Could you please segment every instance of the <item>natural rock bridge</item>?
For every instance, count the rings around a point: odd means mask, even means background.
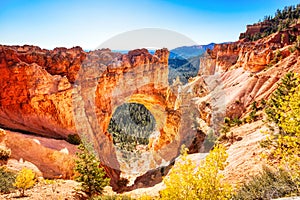
[[[168,84],[168,56],[169,52],[165,49],[159,50],[153,55],[149,54],[146,49],[130,51],[127,55],[122,55],[110,52],[109,50],[98,50],[89,54],[83,64],[75,84],[73,100],[74,101],[76,125],[80,133],[84,133],[83,137],[88,136],[93,143],[104,165],[129,173],[133,171],[138,174],[144,173],[161,165],[176,157],[180,143],[179,138],[180,111],[175,109],[176,97],[171,91]],[[125,152],[130,158],[126,162],[120,163],[120,158],[117,158],[111,134],[107,132],[109,123],[115,110],[124,103],[138,103],[143,105],[151,112],[155,119],[156,123],[156,137],[152,137],[148,146],[149,151],[146,155],[138,157],[139,162],[128,164],[136,155],[131,152]]]
[[[190,106],[189,111],[180,109],[181,102],[177,93],[170,89],[168,81],[168,60],[169,52],[165,49],[157,50],[153,56],[145,49],[131,51],[126,55],[114,53],[107,49],[97,50],[85,53],[79,46],[71,49],[59,48],[52,50],[46,50],[33,46],[0,46],[0,71],[1,75],[0,84],[0,122],[1,126],[11,129],[40,135],[51,138],[65,139],[72,134],[79,134],[82,139],[92,142],[108,174],[113,182],[119,179],[121,171],[127,174],[133,171],[137,176],[159,167],[169,165],[179,153],[181,144],[192,142],[197,132],[191,128],[193,114],[191,110],[196,112],[197,108]],[[152,114],[156,120],[155,137],[150,138],[147,152],[135,158],[137,162],[132,159],[123,162],[114,146],[111,134],[106,132],[111,118],[117,107],[125,103],[138,103],[144,105]],[[183,116],[187,117],[182,124]]]

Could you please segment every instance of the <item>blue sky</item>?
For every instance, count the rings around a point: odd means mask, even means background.
[[[292,5],[296,5],[300,1],[290,0],[261,0],[243,1],[239,0],[231,1],[211,0],[199,1],[136,0],[107,0],[103,1],[89,0],[19,0],[0,0],[0,44],[14,45],[32,44],[51,49],[58,46],[70,47],[77,46],[81,46],[85,49],[94,49],[102,43],[114,36],[127,31],[144,28],[161,28],[171,30],[182,34],[192,39],[198,44],[207,44],[211,42],[217,43],[237,40],[240,32],[245,31],[246,24],[251,24],[261,19],[266,15],[273,15],[278,8],[281,9],[285,6]]]

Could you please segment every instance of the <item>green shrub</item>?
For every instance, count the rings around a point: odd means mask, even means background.
[[[204,145],[204,152],[209,152],[214,145],[217,140],[218,139],[213,130],[210,130],[205,138],[203,145]]]
[[[129,180],[125,178],[122,178],[117,181],[117,185],[120,187],[125,187],[129,182]]]
[[[5,161],[9,159],[7,158],[9,158],[11,154],[11,150],[4,146],[0,146],[0,160],[4,160]]]
[[[246,200],[265,199],[270,199],[284,197],[294,195],[299,195],[300,193],[298,190],[299,185],[294,181],[293,182],[291,178],[287,172],[281,170],[274,172],[269,169],[265,167],[261,173],[255,176],[251,177],[250,181],[244,184],[238,189],[232,199]]]
[[[292,46],[294,47],[290,47],[287,49],[291,52],[289,53],[294,53],[296,50],[296,46]]]
[[[220,131],[223,135],[227,135],[225,134],[228,133],[230,130],[230,126],[229,126],[226,124],[222,126]]]
[[[225,117],[224,119],[224,123],[228,125],[229,126],[231,126],[231,119],[229,117]]]
[[[220,141],[226,140],[228,139],[227,134],[228,133],[230,132],[231,127],[239,126],[245,122],[241,120],[237,117],[235,117],[232,119],[228,117],[226,117],[224,118],[224,122],[223,126],[221,126],[220,132],[221,134],[219,138],[217,139]]]
[[[78,174],[75,179],[77,181],[81,183],[80,187],[81,191],[85,192],[89,197],[91,197],[95,195],[102,194],[103,190],[105,186],[109,185],[109,183],[110,179],[105,177],[106,175],[104,169],[100,167],[100,162],[96,157],[96,156],[92,151],[90,147],[92,145],[86,144],[89,146],[87,147],[81,143],[77,148],[81,151],[76,154],[78,158],[79,159],[75,160],[76,163],[75,170]]]
[[[68,135],[66,140],[71,144],[78,145],[81,143],[81,139],[78,134],[72,134]]]
[[[252,122],[256,121],[258,116],[256,115],[256,111],[251,111],[249,115],[250,121]]]
[[[16,174],[10,171],[4,167],[0,167],[0,193],[9,193],[15,190],[15,187],[13,185],[15,181],[16,177]]]
[[[232,120],[233,127],[234,126],[239,126],[243,123],[242,122],[238,117],[234,117]]]
[[[224,126],[232,127],[236,126],[240,126],[242,123],[242,122],[237,116],[232,119],[228,117],[225,117],[224,120],[224,124],[225,124]]]
[[[251,112],[243,119],[243,123],[251,123],[256,121],[261,116],[257,115],[257,111],[262,110],[265,106],[266,102],[267,101],[263,100],[260,102],[260,106],[257,105],[259,104],[255,101],[254,100],[251,104]]]
[[[278,61],[282,60],[282,55],[280,50],[276,50],[274,59],[273,59],[275,63],[280,62]]]

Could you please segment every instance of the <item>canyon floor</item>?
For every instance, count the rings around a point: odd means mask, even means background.
[[[80,197],[75,189],[78,185],[78,183],[74,181],[68,180],[55,180],[53,183],[49,184],[37,183],[33,188],[26,190],[25,195],[25,197],[19,197],[19,193],[18,191],[8,194],[4,194],[0,196],[0,199],[17,199],[32,200],[30,199],[37,200],[41,200],[48,199],[55,200],[64,199],[73,200],[80,199]]]
[[[260,155],[263,149],[260,148],[259,143],[265,136],[263,133],[266,128],[261,119],[257,121],[249,124],[240,125],[242,126],[232,128],[231,132],[234,137],[221,142],[227,147],[227,151],[229,155],[228,160],[229,165],[225,169],[224,173],[227,181],[233,185],[243,182],[244,180],[257,173],[261,168],[264,162]],[[26,191],[27,196],[19,199],[31,199],[42,200],[46,198],[55,199],[68,199],[72,200],[81,199],[83,194],[77,191],[78,184],[77,181],[56,179],[49,184],[46,184],[41,181],[32,188]],[[137,198],[146,195],[155,197],[159,196],[159,191],[163,189],[165,184],[159,183],[152,187],[141,188],[128,192],[123,193],[122,195],[130,196],[133,198]],[[5,194],[0,196],[1,199],[14,199],[19,198],[19,192],[17,191],[10,194]],[[199,153],[194,154],[190,154],[189,157],[192,161],[197,163],[204,156]],[[112,191],[111,187],[106,187],[104,193],[108,195],[114,195],[118,193]],[[239,141],[238,141],[233,138],[239,138]]]

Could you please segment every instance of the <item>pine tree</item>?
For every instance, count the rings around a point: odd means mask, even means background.
[[[282,80],[278,87],[278,89],[272,94],[268,103],[265,111],[268,117],[268,120],[277,123],[279,122],[280,114],[281,113],[282,113],[281,103],[289,98],[288,94],[289,95],[294,93],[295,89],[299,84],[299,80],[293,72],[288,72]]]
[[[270,101],[268,103],[266,112],[270,121],[274,123],[280,130],[279,133],[273,132],[275,131],[270,131],[270,135],[262,144],[270,149],[271,149],[270,156],[279,166],[290,173],[294,180],[300,183],[300,115],[300,91],[299,78],[296,74],[292,73],[288,73],[283,79],[277,90],[273,94]]]
[[[99,166],[101,162],[97,159],[95,154],[91,151],[89,147],[91,145],[86,146],[82,144],[80,144],[77,148],[81,151],[76,154],[78,158],[75,162],[76,162],[75,170],[78,174],[75,180],[81,183],[81,190],[86,193],[89,197],[99,194],[102,194],[103,190],[105,186],[109,185],[109,183],[110,179],[105,177],[106,175],[104,169]]]

